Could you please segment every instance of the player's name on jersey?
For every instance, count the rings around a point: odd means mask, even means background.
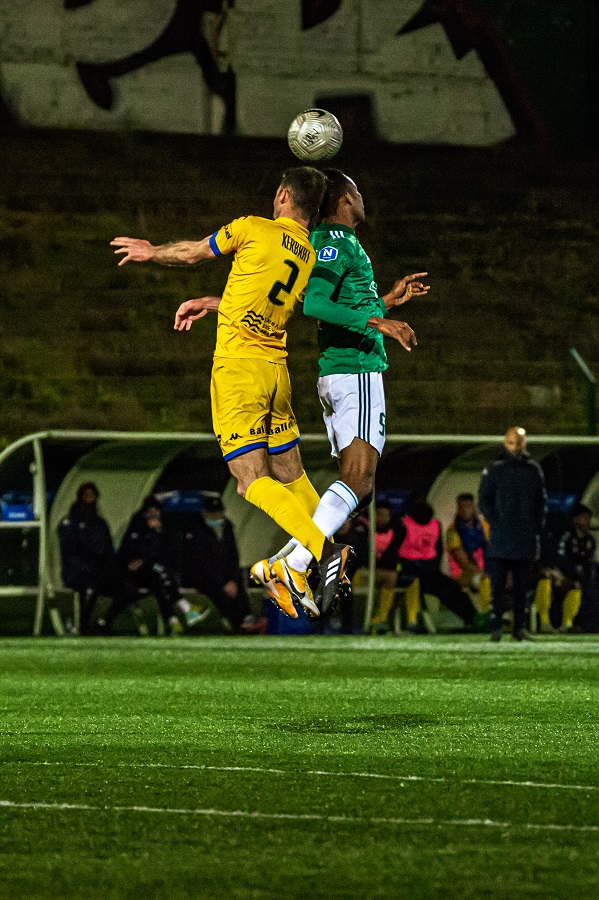
[[[305,262],[308,262],[310,255],[310,247],[303,245],[288,234],[284,232],[282,236],[282,244],[285,249],[289,250]]]

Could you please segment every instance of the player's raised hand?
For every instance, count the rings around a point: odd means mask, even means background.
[[[371,317],[368,321],[368,326],[374,328],[385,336],[397,340],[409,353],[412,347],[417,345],[416,335],[411,327],[405,322],[379,317]]]
[[[205,316],[208,312],[217,310],[221,297],[206,296],[199,298],[191,299],[181,304],[177,310],[175,316],[174,329],[178,331],[189,331],[193,322]]]
[[[406,276],[396,281],[388,294],[384,295],[383,300],[387,309],[404,304],[413,297],[423,296],[427,294],[430,289],[430,285],[425,285],[419,280],[427,276],[427,271]]]
[[[175,316],[174,329],[178,331],[189,331],[194,321],[198,320],[206,315],[208,311],[202,304],[203,297],[186,301],[181,304],[177,310]]]
[[[156,248],[149,242],[145,240],[126,237],[116,237],[110,243],[110,245],[118,248],[114,254],[124,254],[123,258],[119,261],[118,265],[121,266],[130,261],[141,262],[149,261],[153,259]]]

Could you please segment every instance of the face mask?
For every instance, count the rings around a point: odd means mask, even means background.
[[[216,528],[221,527],[224,523],[224,518],[217,518],[219,519],[212,518],[208,518],[210,519],[206,519],[208,525],[209,525],[214,528]]]

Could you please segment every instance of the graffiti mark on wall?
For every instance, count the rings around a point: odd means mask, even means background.
[[[489,77],[493,79],[511,117],[517,133],[520,138],[538,143],[545,143],[547,139],[547,129],[517,69],[500,27],[487,13],[473,5],[469,0],[424,0],[422,7],[397,33],[400,37],[437,23],[442,25],[456,57],[459,61],[472,50],[476,51]]]
[[[456,57],[459,61],[473,50],[477,53],[489,77],[493,79],[512,120],[518,136],[522,139],[541,144],[547,142],[547,128],[535,105],[533,100],[516,67],[499,25],[486,13],[468,0],[424,0],[421,7],[409,21],[395,33],[400,37],[435,24],[442,25]],[[302,0],[302,28],[306,30],[324,22],[338,11],[344,0]]]
[[[4,100],[0,91],[0,133],[5,133],[13,129],[17,124],[11,109],[8,104]]]
[[[80,8],[88,5],[95,0],[64,0],[64,9],[68,10]]]
[[[574,16],[572,0],[551,0],[551,6],[560,12],[559,25],[545,17],[528,8],[527,18],[513,12],[518,4],[486,0],[288,0],[75,0],[0,4],[0,131],[25,123],[43,127],[137,128],[194,133],[239,133],[281,137],[300,104],[313,104],[317,98],[370,98],[376,132],[384,140],[484,146],[517,137],[544,144],[549,126],[553,138],[572,140],[572,126],[586,133],[596,113],[599,76],[592,26],[583,34],[584,15]],[[566,49],[554,54],[553,44],[567,37]]]
[[[224,132],[230,134],[235,131],[236,114],[235,107],[235,74],[230,66],[222,73],[218,64],[218,38],[225,14],[225,5],[230,5],[232,0],[178,0],[173,15],[158,38],[143,50],[115,60],[97,63],[78,61],[77,66],[79,77],[90,99],[101,109],[110,110],[114,107],[115,99],[113,81],[121,76],[142,68],[149,64],[173,55],[189,53],[194,57],[201,71],[207,87],[214,94],[221,97],[225,105]],[[204,17],[207,12],[217,17],[217,26],[213,31],[211,44],[204,35]],[[65,0],[63,8],[73,10],[90,4],[95,0]]]
[[[302,0],[302,29],[307,30],[322,23],[332,16],[341,6],[342,0]]]

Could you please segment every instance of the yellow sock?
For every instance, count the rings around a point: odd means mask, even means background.
[[[572,626],[573,620],[578,613],[581,605],[582,595],[582,591],[579,589],[573,589],[567,593],[563,601],[562,618],[562,627],[567,628]]]
[[[535,593],[535,602],[541,626],[546,626],[550,624],[549,613],[552,599],[551,582],[550,578],[542,578],[538,581]]]
[[[320,497],[307,475],[305,470],[300,477],[294,481],[283,485],[286,489],[292,493],[311,517],[313,516],[320,501]]]
[[[299,501],[283,484],[268,476],[264,476],[253,481],[246,492],[245,498],[272,518],[282,529],[295,538],[319,560],[322,556],[323,548],[326,537],[317,527]]]
[[[420,583],[418,578],[416,578],[411,585],[406,588],[405,595],[406,617],[407,625],[416,624],[420,602]]]
[[[372,624],[378,624],[385,623],[388,619],[393,603],[395,595],[395,588],[388,588],[382,587],[380,590],[379,604],[376,616],[372,620]]]
[[[486,575],[481,578],[479,586],[478,597],[480,612],[487,613],[490,611],[491,595],[491,579]]]
[[[352,580],[352,587],[359,588],[366,587],[368,582],[368,569],[364,568],[359,568],[355,573]]]

